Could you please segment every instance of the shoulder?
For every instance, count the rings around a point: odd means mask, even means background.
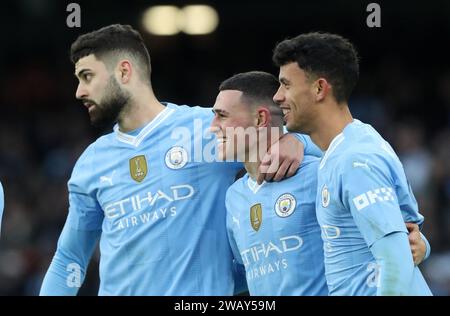
[[[226,199],[227,203],[235,201],[236,195],[241,192],[242,192],[247,178],[247,175],[244,175],[244,176],[235,181],[232,185],[229,186],[226,192]]]
[[[174,110],[178,115],[185,115],[194,117],[199,116],[205,116],[212,117],[213,115],[211,108],[211,107],[194,106],[184,105],[179,105],[172,103],[167,103],[167,107],[170,109]]]
[[[321,159],[317,157],[309,155],[305,155],[303,160],[299,168],[299,171],[304,170],[317,169]]]
[[[102,150],[109,149],[111,145],[111,143],[114,139],[114,133],[112,132],[105,135],[101,136],[87,147],[86,148],[80,156],[77,161],[75,168],[80,165],[83,165],[87,163],[90,163],[98,153],[102,151]]]
[[[114,133],[110,133],[100,137],[95,141],[88,146],[79,157],[74,166],[71,176],[69,180],[69,187],[70,187],[76,184],[86,185],[94,174],[94,167],[97,166],[96,160],[104,161],[102,160],[105,159],[105,155],[111,152],[111,144],[114,139]]]
[[[311,178],[317,178],[317,173],[318,169],[321,159],[317,157],[309,155],[305,155],[303,160],[294,176],[290,178],[283,180],[283,182],[288,180],[291,179],[290,181],[295,181],[298,179],[305,179],[306,177]]]

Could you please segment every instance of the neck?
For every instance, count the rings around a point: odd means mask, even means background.
[[[247,172],[252,180],[256,181],[257,178],[259,174],[259,171],[260,161],[256,161],[258,162],[245,162],[244,165]]]
[[[258,137],[258,141],[257,145],[251,147],[246,155],[246,159],[255,158],[256,156],[256,161],[252,161],[244,160],[244,166],[251,179],[256,180],[259,175],[259,168],[263,157],[269,150],[272,145],[279,141],[279,140],[283,134],[281,126],[277,128],[276,133],[271,130],[276,128],[270,126],[259,131]],[[263,140],[267,140],[264,143]]]
[[[325,108],[322,114],[320,114],[316,122],[316,125],[313,132],[310,133],[310,136],[313,142],[323,151],[327,150],[332,140],[339,134],[343,131],[345,127],[353,121],[353,118],[346,103],[338,106],[335,105],[331,106],[330,105]]]
[[[128,132],[139,128],[147,124],[154,119],[157,115],[163,111],[165,107],[157,100],[151,88],[146,86],[138,90],[138,92],[133,94],[133,95],[124,111],[120,116],[118,120],[119,130],[123,132]]]

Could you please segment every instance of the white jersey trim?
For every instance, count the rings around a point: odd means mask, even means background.
[[[328,158],[332,153],[345,138],[343,134],[344,133],[339,133],[332,141],[328,149],[325,153],[321,161],[319,166],[319,170],[320,170],[324,167],[326,162]]]
[[[150,122],[140,131],[138,135],[135,136],[124,133],[119,130],[118,124],[114,125],[114,130],[116,133],[116,138],[122,142],[133,146],[138,147],[148,134],[151,132],[170,116],[175,110],[175,109],[167,107],[162,111]]]
[[[259,190],[266,182],[267,181],[263,181],[260,185],[250,177],[249,176],[247,183],[248,187],[255,195]]]

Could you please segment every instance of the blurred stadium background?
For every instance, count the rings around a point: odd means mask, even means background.
[[[0,23],[2,34],[0,93],[0,178],[5,188],[5,207],[0,245],[0,295],[36,295],[56,247],[56,243],[67,214],[67,181],[76,160],[86,146],[101,133],[90,127],[87,111],[75,98],[76,82],[68,55],[70,44],[78,35],[112,23],[130,24],[141,31],[149,48],[152,59],[154,89],[160,100],[192,105],[212,106],[220,81],[238,72],[258,69],[278,74],[271,62],[271,54],[276,42],[303,32],[318,30],[338,33],[347,37],[356,45],[361,56],[361,78],[350,104],[355,117],[374,125],[395,148],[402,161],[426,220],[423,230],[432,244],[432,255],[421,267],[435,295],[450,295],[450,55],[446,43],[450,37],[450,2],[446,0],[420,1],[375,1],[381,5],[381,29],[366,27],[366,7],[371,1],[291,1],[281,0],[259,1],[153,1],[149,0],[97,1],[76,1],[81,7],[81,28],[69,28],[66,24],[66,7],[71,1],[49,0],[2,1]],[[156,36],[146,32],[141,20],[147,7],[169,3],[181,8],[188,4],[207,4],[215,9],[219,18],[217,28],[208,35],[191,35],[184,33],[168,36]],[[98,287],[98,252],[92,260],[81,295],[95,295]]]

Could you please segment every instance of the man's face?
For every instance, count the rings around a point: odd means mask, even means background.
[[[104,63],[95,58],[96,57],[92,54],[78,60],[75,66],[75,74],[79,81],[76,93],[76,98],[82,101],[88,110],[90,117],[91,123],[95,126],[103,127],[112,125],[116,122],[121,112],[130,98],[129,93],[121,88],[114,75],[109,73]]]
[[[273,99],[282,109],[286,126],[289,131],[293,131],[305,133],[309,132],[309,127],[311,123],[314,106],[314,100],[312,90],[312,84],[308,79],[305,72],[299,68],[297,62],[293,62],[282,66],[280,68],[279,76],[280,86]]]
[[[250,107],[241,101],[242,92],[237,90],[224,90],[219,93],[216,99],[213,109],[215,116],[211,124],[211,130],[216,136],[218,144],[217,149],[218,150],[217,155],[220,160],[230,159],[234,160],[238,159],[242,160],[248,150],[249,145],[248,140],[249,137],[243,136],[244,129],[250,128],[254,127],[255,119]]]

